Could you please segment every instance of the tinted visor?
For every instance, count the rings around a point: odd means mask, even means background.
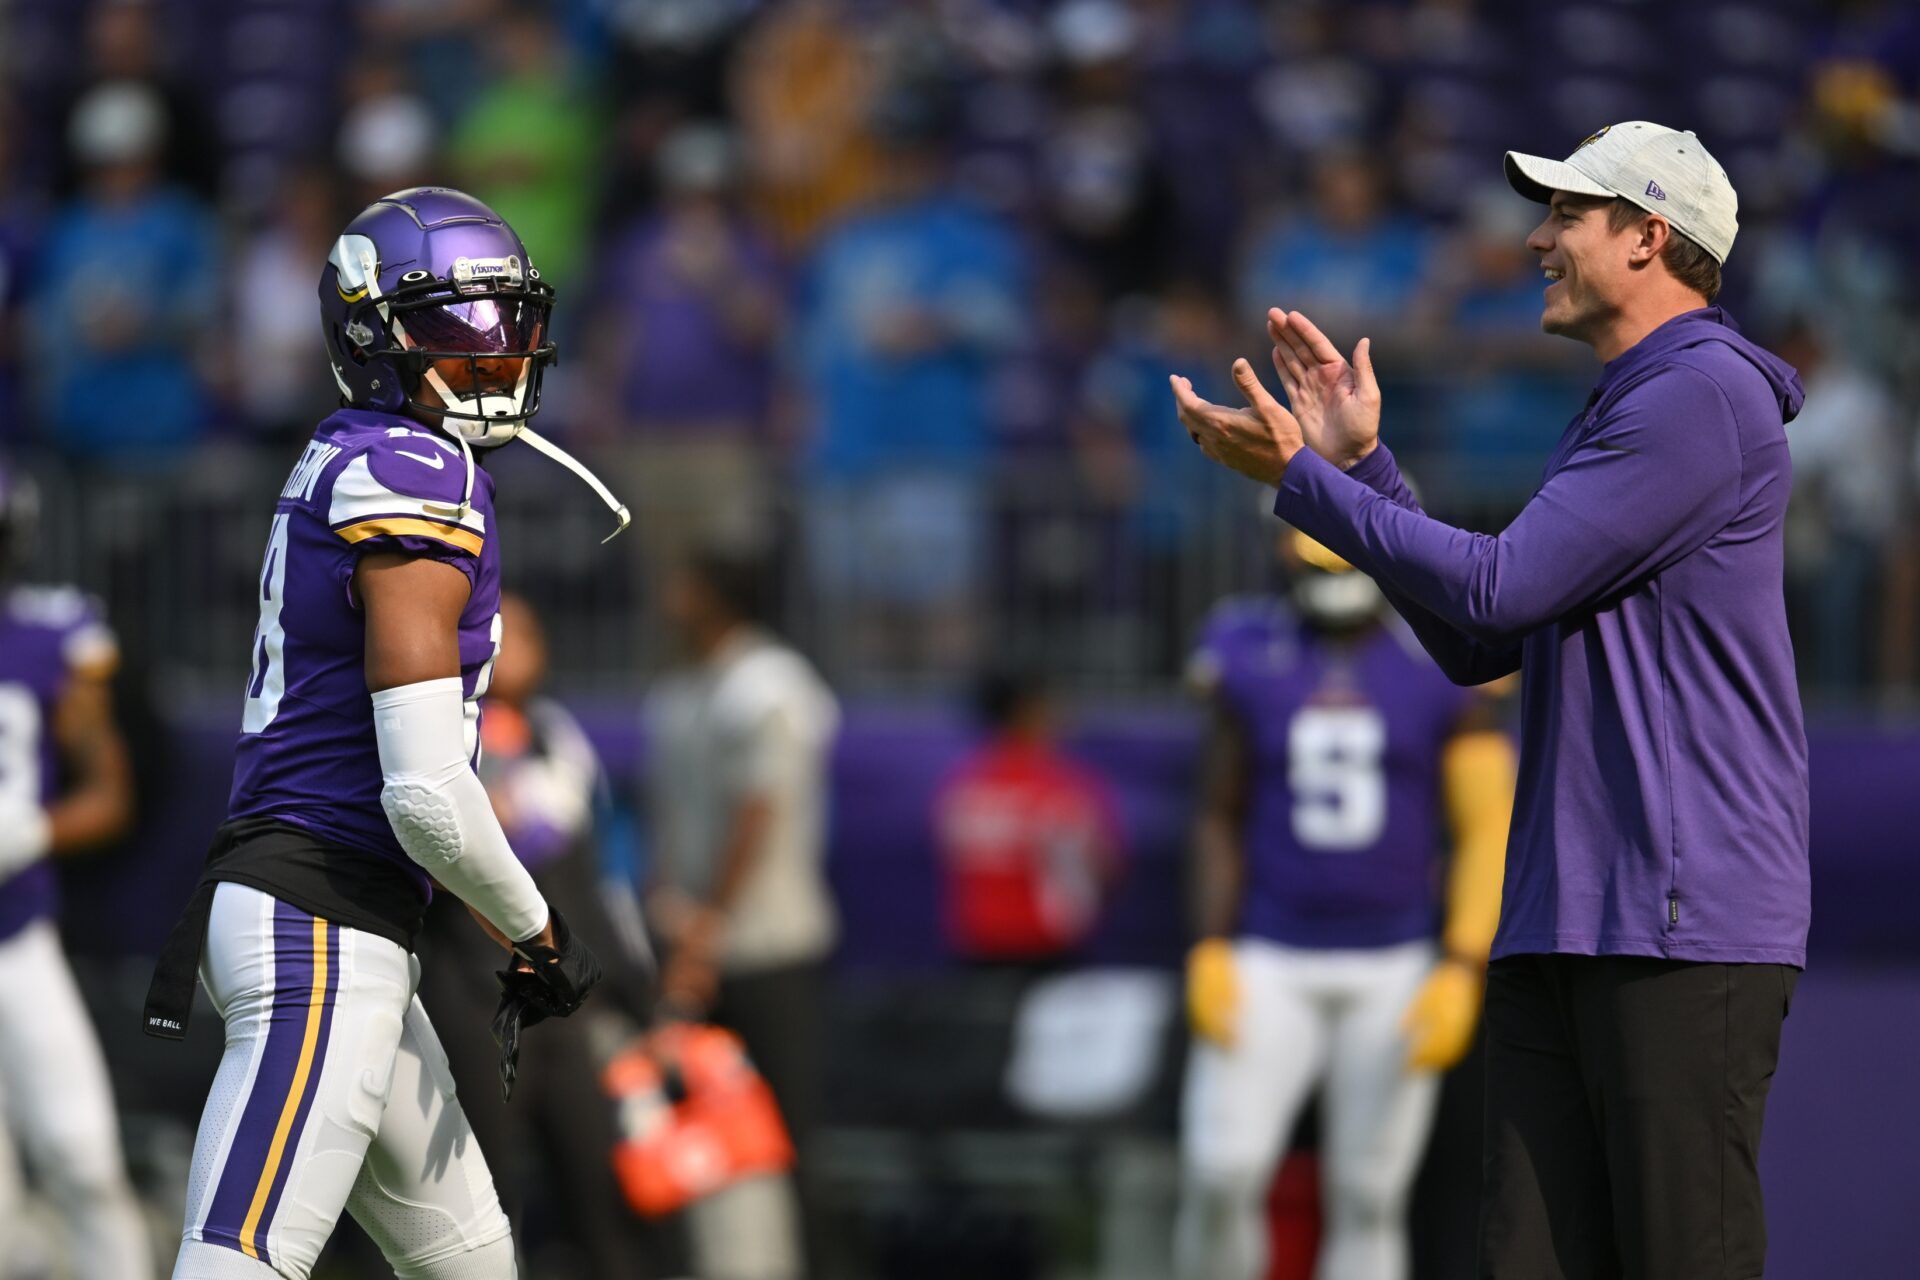
[[[415,307],[397,307],[395,318],[418,349],[435,352],[452,352],[485,355],[515,355],[533,352],[543,341],[549,304],[543,299],[503,294],[435,302]]]

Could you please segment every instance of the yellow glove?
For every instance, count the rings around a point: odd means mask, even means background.
[[[1409,1041],[1408,1067],[1418,1071],[1444,1071],[1456,1065],[1469,1049],[1482,1002],[1484,978],[1467,965],[1456,961],[1444,961],[1431,973],[1407,1009],[1401,1025]]]
[[[1198,943],[1190,951],[1187,964],[1187,1000],[1190,1023],[1194,1033],[1224,1048],[1231,1048],[1234,1042],[1240,994],[1232,944],[1227,939],[1211,938]]]

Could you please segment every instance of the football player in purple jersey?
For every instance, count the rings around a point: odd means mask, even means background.
[[[1180,1280],[1256,1280],[1267,1273],[1265,1194],[1292,1128],[1315,1083],[1324,1086],[1322,1162],[1326,1227],[1316,1273],[1320,1280],[1402,1280],[1409,1274],[1405,1205],[1430,1126],[1440,1078],[1469,1048],[1497,914],[1514,765],[1511,747],[1482,700],[1450,683],[1386,609],[1375,583],[1302,534],[1288,529],[1280,539],[1289,595],[1226,600],[1207,621],[1190,673],[1214,710],[1195,837],[1199,938],[1188,962],[1188,1006],[1195,1036],[1182,1113],[1183,1194],[1175,1247]],[[1447,867],[1444,834],[1450,827],[1453,855]]]
[[[55,923],[56,883],[50,858],[88,850],[121,836],[133,817],[133,786],[127,751],[114,717],[110,681],[120,655],[96,603],[72,588],[13,585],[5,579],[35,520],[33,489],[25,478],[0,460],[0,1138],[10,1138],[69,1231],[69,1250],[82,1280],[137,1279],[151,1275],[151,1247],[124,1169],[108,1073],[97,1038],[61,947]],[[0,1179],[0,1248],[11,1262],[19,1239],[17,1179]]]
[[[321,326],[343,406],[320,424],[278,496],[258,588],[259,613],[228,812],[193,900],[163,953],[146,1012],[147,1030],[166,1037],[183,1033],[195,966],[226,1026],[226,1048],[196,1142],[177,1280],[305,1279],[343,1210],[354,1215],[402,1278],[504,1280],[516,1271],[508,1223],[457,1097],[439,1041],[415,995],[419,972],[411,947],[433,884],[457,896],[507,952],[497,1030],[508,1088],[520,1027],[577,1009],[600,969],[513,854],[475,771],[479,706],[500,640],[500,554],[491,481],[473,452],[522,438],[581,474],[626,523],[626,512],[581,466],[526,428],[556,350],[548,334],[552,294],[515,232],[486,206],[459,191],[426,187],[397,192],[370,205],[338,237],[320,275]]]

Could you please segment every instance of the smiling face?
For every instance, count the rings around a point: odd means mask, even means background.
[[[1554,192],[1547,215],[1528,237],[1526,246],[1536,253],[1548,281],[1543,300],[1542,330],[1592,343],[1619,314],[1627,289],[1632,286],[1636,244],[1642,239],[1638,222],[1616,230],[1607,215],[1613,200]]]

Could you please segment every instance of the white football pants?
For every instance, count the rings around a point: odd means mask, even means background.
[[[109,1077],[96,1035],[51,921],[41,919],[0,944],[0,1104],[9,1136],[24,1158],[34,1182],[64,1221],[71,1255],[81,1280],[144,1280],[152,1274],[151,1245],[124,1168]],[[12,1226],[23,1207],[17,1180],[0,1178],[0,1242],[14,1238]]]
[[[1182,1115],[1183,1191],[1174,1247],[1180,1280],[1259,1280],[1267,1266],[1266,1192],[1294,1125],[1315,1083],[1324,1080],[1321,1160],[1325,1229],[1316,1271],[1316,1280],[1404,1280],[1410,1268],[1405,1219],[1408,1192],[1429,1133],[1439,1082],[1434,1073],[1408,1071],[1401,1019],[1434,962],[1434,947],[1423,941],[1383,949],[1297,950],[1254,938],[1234,944],[1240,995],[1236,1042],[1228,1049],[1196,1039],[1188,1067]]]
[[[418,974],[415,958],[390,940],[313,917],[258,890],[227,882],[215,890],[200,977],[225,1022],[226,1048],[197,1134],[176,1280],[305,1280],[344,1208],[367,1231],[401,1280],[513,1280],[515,1267],[507,1220],[455,1092],[441,1045],[414,993]]]

